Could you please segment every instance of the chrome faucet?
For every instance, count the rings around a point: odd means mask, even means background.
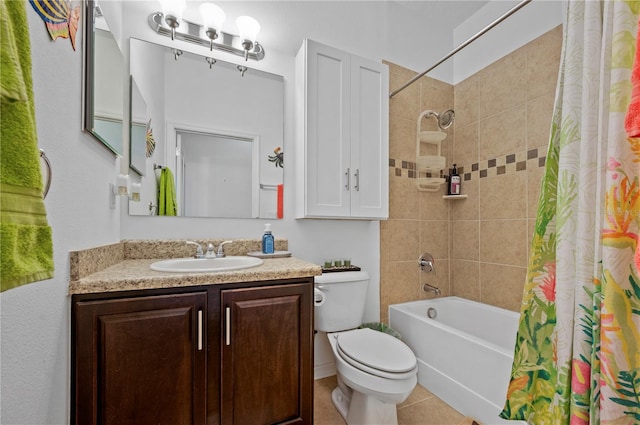
[[[194,258],[201,259],[205,258],[205,257],[202,246],[198,243],[194,241],[186,241],[187,244],[196,246],[196,253],[194,256]]]
[[[437,296],[439,296],[441,293],[440,289],[436,287],[426,283],[424,283],[422,289],[426,292],[432,292]]]
[[[426,272],[430,272],[434,271],[434,263],[435,261],[432,255],[428,253],[424,253],[420,256],[419,260],[419,264],[421,271]]]
[[[216,254],[216,258],[222,258],[226,256],[225,252],[224,251],[224,245],[234,242],[230,240],[226,240],[228,241],[221,242],[218,248],[218,250]]]
[[[425,272],[430,273],[435,271],[435,267],[434,265],[435,261],[432,255],[428,253],[423,253],[419,258],[419,265],[421,272]],[[440,289],[430,284],[424,283],[422,287],[423,291],[428,292],[433,292],[437,296],[441,294]]]

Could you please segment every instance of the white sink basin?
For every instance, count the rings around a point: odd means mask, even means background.
[[[249,268],[258,266],[262,264],[263,260],[259,258],[246,256],[227,256],[229,257],[204,259],[186,258],[170,259],[156,262],[151,264],[150,267],[152,270],[166,272],[198,272],[202,273],[211,272],[228,271]]]

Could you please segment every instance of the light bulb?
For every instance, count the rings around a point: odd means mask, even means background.
[[[238,27],[240,34],[240,39],[244,42],[245,40],[251,42],[252,44],[255,43],[257,35],[260,30],[260,26],[257,20],[249,16],[241,16],[236,19],[236,24]]]
[[[226,18],[225,12],[218,6],[213,3],[204,3],[199,6],[199,11],[203,21],[203,25],[205,29],[213,29],[220,33],[223,24]]]

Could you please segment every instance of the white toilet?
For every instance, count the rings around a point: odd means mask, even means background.
[[[334,355],[337,372],[338,386],[332,393],[333,403],[349,425],[397,425],[396,404],[403,402],[411,393],[417,382],[417,362],[414,354],[408,346],[398,339],[388,334],[367,328],[357,329],[362,323],[369,276],[365,271],[326,273],[315,278],[315,330],[326,332]]]

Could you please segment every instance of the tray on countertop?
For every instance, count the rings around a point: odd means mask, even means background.
[[[326,268],[322,267],[322,273],[340,272],[357,271],[361,271],[361,268],[357,266],[350,266],[336,267]]]
[[[275,252],[271,254],[267,254],[263,253],[260,251],[257,251],[253,252],[249,252],[245,255],[249,256],[266,259],[269,258],[280,258],[289,257],[293,254],[289,251],[275,251]]]

